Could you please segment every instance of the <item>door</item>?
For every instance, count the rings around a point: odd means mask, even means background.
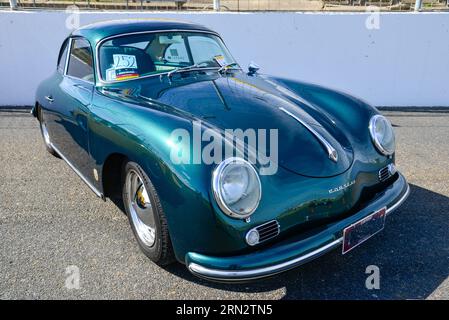
[[[64,130],[61,124],[61,120],[63,112],[61,112],[64,107],[64,95],[61,89],[61,84],[63,83],[66,71],[68,57],[68,53],[70,49],[71,39],[67,39],[63,44],[61,48],[58,60],[57,69],[48,85],[46,87],[44,99],[40,101],[42,111],[41,115],[46,124],[52,144],[59,148],[60,148],[59,138]]]
[[[74,38],[70,40],[68,60],[64,75],[61,81],[52,94],[53,102],[55,105],[56,114],[53,120],[53,129],[52,142],[58,150],[84,177],[92,181],[92,161],[89,154],[89,141],[88,137],[89,133],[88,122],[89,108],[92,98],[94,87],[94,74],[92,54],[92,50],[88,41],[82,38]]]

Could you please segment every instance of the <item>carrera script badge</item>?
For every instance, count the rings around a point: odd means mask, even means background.
[[[329,193],[331,194],[336,192],[344,190],[355,184],[355,180],[353,180],[337,187],[330,189],[329,188]]]

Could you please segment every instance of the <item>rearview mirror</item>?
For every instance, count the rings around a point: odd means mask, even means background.
[[[261,67],[257,64],[253,62],[251,62],[248,67],[248,75],[255,75],[253,74],[257,73],[260,68]]]

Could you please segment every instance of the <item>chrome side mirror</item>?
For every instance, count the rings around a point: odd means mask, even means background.
[[[259,69],[260,71],[260,66],[257,64],[253,62],[250,62],[249,66],[248,67],[248,75],[252,76],[253,75],[258,72]]]

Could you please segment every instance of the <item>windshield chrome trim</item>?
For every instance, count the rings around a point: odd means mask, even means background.
[[[183,32],[200,33],[211,34],[217,36],[222,42],[226,49],[230,52],[225,43],[221,37],[218,33],[212,31],[198,30],[174,29],[165,29],[163,30],[141,31],[136,32],[124,33],[111,36],[102,39],[96,44],[95,51],[96,60],[95,62],[96,66],[95,69],[97,72],[98,78],[98,82],[102,84],[112,84],[123,83],[125,82],[154,77],[159,77],[167,74],[173,70],[168,71],[155,74],[147,75],[132,79],[123,80],[119,81],[107,81],[103,79],[100,70],[99,48],[102,44],[107,41],[116,38],[127,36],[146,34],[158,33],[171,32]],[[236,61],[232,56],[231,54],[232,60]]]
[[[335,148],[320,134],[306,122],[301,119],[300,118],[289,111],[282,107],[279,108],[279,109],[293,118],[304,126],[307,130],[313,134],[324,147],[326,150],[328,154],[329,159],[330,159],[335,162],[339,161],[338,160],[338,154]]]
[[[67,76],[67,75],[69,60],[71,52],[72,45],[73,39],[74,38],[70,37],[68,39],[67,49],[68,49],[64,68],[63,76]]]

